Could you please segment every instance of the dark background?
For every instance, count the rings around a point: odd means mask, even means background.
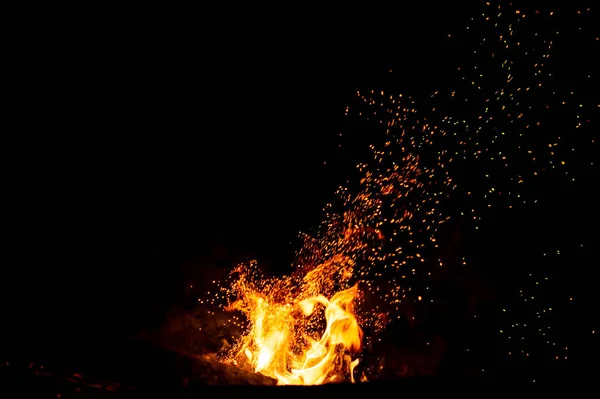
[[[3,263],[5,333],[11,337],[11,344],[37,348],[66,342],[91,343],[162,324],[172,308],[179,306],[185,297],[186,267],[219,252],[223,262],[254,256],[275,270],[291,262],[298,232],[315,228],[322,218],[321,209],[364,157],[371,138],[344,116],[345,106],[355,103],[356,90],[382,89],[416,95],[444,87],[456,76],[452,64],[465,49],[444,40],[448,32],[466,25],[476,6],[454,2],[426,3],[338,10],[292,9],[272,15],[275,10],[207,10],[196,16],[139,9],[106,19],[86,14],[68,24],[56,24],[46,31],[14,33],[29,38],[16,59],[19,70],[14,79],[19,88],[13,100],[15,123],[4,144],[5,166],[6,259]],[[597,214],[582,211],[594,208],[596,174],[591,174],[579,191],[562,190],[553,184],[539,192],[550,199],[534,216],[529,208],[504,220],[504,214],[490,220],[489,236],[477,237],[487,250],[497,253],[495,274],[514,258],[501,251],[533,234],[550,233],[542,222],[568,223],[588,217],[588,222],[569,227],[593,246]],[[577,57],[587,52],[573,48],[563,57],[565,76],[578,69]],[[529,229],[514,228],[527,215]]]

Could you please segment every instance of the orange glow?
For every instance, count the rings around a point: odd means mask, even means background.
[[[280,385],[315,385],[330,382],[342,381],[348,378],[354,383],[353,369],[358,364],[358,360],[351,357],[360,351],[363,333],[353,313],[353,302],[357,295],[359,286],[355,285],[349,289],[338,292],[329,300],[322,295],[310,297],[293,303],[278,303],[250,292],[247,301],[234,303],[233,308],[248,312],[253,321],[251,329],[243,342],[232,355],[230,361],[235,363],[241,361],[250,364],[253,370],[276,379]],[[326,324],[325,329],[318,340],[308,331],[306,322],[319,312],[323,312]]]
[[[316,267],[303,277],[301,282],[293,282],[293,278],[272,281],[260,288],[251,279],[253,264],[240,266],[234,271],[238,274],[233,287],[238,299],[229,306],[228,310],[242,312],[250,323],[246,334],[236,345],[226,361],[276,379],[279,385],[316,385],[331,382],[354,381],[354,368],[359,362],[355,357],[361,350],[363,333],[354,313],[354,305],[359,293],[358,284],[336,293],[329,299],[321,294],[312,294],[323,287],[319,283],[324,273],[330,273],[343,259],[337,258]],[[293,284],[301,288],[295,294],[290,289]]]
[[[397,163],[375,173],[362,164],[358,168],[363,174],[358,192],[351,193],[343,187],[336,193],[341,200],[341,209],[328,208],[325,220],[315,235],[305,234],[290,275],[279,277],[265,277],[259,269],[256,261],[239,265],[231,273],[229,284],[220,285],[220,291],[227,300],[226,310],[233,313],[232,320],[245,330],[222,360],[230,364],[274,378],[281,385],[314,385],[337,382],[354,382],[367,380],[363,373],[356,370],[363,343],[363,328],[368,327],[380,332],[390,318],[388,312],[398,308],[399,299],[406,297],[404,278],[398,276],[399,269],[425,260],[422,253],[429,243],[434,243],[433,235],[441,223],[442,214],[435,211],[439,200],[433,196],[427,197],[426,193],[435,186],[434,172],[421,165],[415,156],[404,154]],[[390,306],[383,314],[378,310],[355,312],[363,302],[363,291],[379,297]],[[446,173],[439,173],[444,187],[450,183]],[[373,147],[373,155],[378,159],[382,153]],[[409,248],[414,255],[403,254]]]

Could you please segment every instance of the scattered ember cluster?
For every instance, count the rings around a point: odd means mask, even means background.
[[[564,5],[557,10],[526,3],[522,5],[500,2],[482,2],[480,13],[463,31],[449,34],[447,39],[466,44],[457,47],[458,58],[463,64],[456,66],[456,81],[451,89],[435,91],[423,100],[419,118],[410,131],[396,121],[400,108],[394,97],[372,89],[368,95],[358,93],[364,104],[359,111],[362,116],[391,128],[403,129],[406,136],[402,142],[412,154],[431,155],[432,151],[439,155],[440,166],[452,165],[450,174],[455,184],[451,192],[452,212],[446,215],[477,231],[490,220],[496,220],[514,210],[522,216],[552,202],[543,196],[558,195],[557,191],[587,193],[598,175],[595,162],[599,130],[591,125],[598,117],[600,100],[594,87],[597,61],[592,55],[600,50],[599,33],[590,7]],[[568,274],[569,265],[558,261],[549,261],[548,256],[561,256],[560,246],[569,251],[572,260],[591,258],[591,254],[582,254],[591,237],[573,238],[573,232],[566,231],[546,243],[534,243],[541,256],[524,259],[531,264],[510,276],[522,284],[497,307],[505,324],[497,330],[504,341],[504,354],[510,358],[529,358],[535,351],[539,357],[567,361],[569,345],[558,331],[557,301],[568,303],[574,299],[559,282],[548,283],[549,279],[561,280],[561,274]],[[595,327],[584,321],[583,335],[595,334]],[[587,49],[587,54],[573,53],[574,49]],[[512,254],[516,259],[522,255],[515,249]],[[476,267],[486,268],[480,259]],[[565,314],[569,306],[559,305]]]
[[[302,243],[288,276],[264,277],[256,261],[237,266],[227,281],[220,281],[214,298],[207,300],[233,312],[230,320],[246,330],[223,360],[276,378],[281,384],[318,384],[336,381],[376,378],[377,367],[366,367],[358,374],[359,353],[397,320],[411,318],[403,304],[432,308],[443,294],[437,291],[436,279],[452,263],[459,269],[485,269],[490,260],[480,251],[470,250],[501,218],[527,214],[549,202],[552,190],[575,191],[597,174],[595,162],[599,132],[591,126],[597,119],[600,103],[594,88],[594,57],[600,47],[593,9],[574,5],[552,9],[546,6],[491,1],[482,3],[466,28],[448,33],[449,46],[455,46],[460,65],[452,65],[456,79],[433,93],[391,93],[384,88],[357,91],[357,103],[345,109],[349,118],[359,118],[370,124],[370,132],[381,132],[381,140],[370,146],[372,159],[356,167],[361,178],[338,189],[334,201],[326,206],[324,220],[315,233],[301,233]],[[507,266],[504,278],[511,281],[481,317],[487,321],[490,343],[506,361],[522,362],[534,356],[564,362],[569,360],[570,339],[591,342],[592,338],[565,334],[558,325],[578,297],[559,282],[569,265],[561,262],[564,253],[573,260],[591,244],[584,236],[577,245],[563,244],[569,248],[550,248],[560,239],[532,244],[541,253],[521,259],[517,248],[497,258],[520,264],[519,268]],[[457,248],[453,259],[444,254],[452,244],[448,232],[457,226],[474,242]],[[572,42],[589,51],[575,60],[570,55]],[[596,327],[589,321],[580,322],[581,334],[594,335]],[[570,68],[569,61],[576,62],[575,74]],[[477,350],[465,344],[465,352]],[[475,311],[469,314],[474,320],[479,314]]]

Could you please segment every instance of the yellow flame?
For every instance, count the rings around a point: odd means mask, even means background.
[[[369,292],[384,293],[391,311],[407,294],[396,273],[412,259],[422,263],[421,253],[430,243],[429,239],[443,221],[436,210],[439,201],[437,197],[439,180],[434,169],[428,169],[402,146],[396,149],[401,156],[388,168],[381,166],[379,162],[382,152],[372,148],[378,167],[370,171],[365,163],[358,166],[362,175],[357,194],[341,187],[337,192],[340,209],[331,205],[326,208],[326,218],[315,234],[302,234],[303,241],[294,261],[291,275],[267,278],[257,269],[255,261],[240,265],[233,270],[231,286],[220,286],[230,309],[242,312],[247,329],[227,355],[226,362],[272,377],[280,384],[311,385],[354,380],[354,373],[362,343],[363,332],[356,318],[353,307],[358,291],[357,284],[348,289],[355,281],[361,281]],[[380,331],[389,318],[380,316],[381,312],[361,312],[361,322]],[[441,174],[442,185],[449,185],[451,181],[447,174]],[[408,257],[407,252],[420,253]]]
[[[354,382],[353,370],[359,361],[351,358],[361,350],[363,333],[353,312],[353,303],[357,296],[359,286],[355,286],[337,293],[329,300],[322,295],[313,296],[293,303],[277,303],[253,292],[249,292],[249,301],[237,301],[231,308],[249,312],[249,318],[252,322],[251,328],[242,345],[237,351],[236,356],[243,355],[254,371],[275,378],[280,385],[315,385],[349,379]],[[325,328],[319,339],[312,339],[310,332],[311,328],[302,322],[310,321],[311,316],[315,316],[320,308],[324,308]]]

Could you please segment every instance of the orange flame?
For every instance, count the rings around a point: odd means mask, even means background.
[[[361,350],[363,333],[353,312],[353,303],[357,296],[359,286],[355,286],[337,293],[329,300],[322,295],[312,296],[294,303],[278,303],[250,291],[245,301],[237,301],[230,308],[245,311],[251,321],[251,328],[231,359],[234,363],[243,362],[250,365],[253,370],[276,379],[279,385],[316,385],[350,379],[354,383],[354,369],[359,360],[351,358]],[[324,308],[325,329],[319,339],[313,338],[319,314],[315,312],[319,306]]]
[[[396,273],[410,262],[423,262],[421,255],[442,222],[443,213],[437,212],[438,202],[438,179],[434,169],[425,168],[416,156],[407,153],[403,146],[398,152],[403,155],[388,168],[379,163],[381,153],[373,148],[377,167],[371,172],[364,163],[358,166],[362,174],[356,194],[343,187],[337,191],[338,203],[327,205],[325,220],[314,234],[302,234],[303,243],[296,255],[292,275],[266,279],[256,267],[256,261],[240,265],[233,271],[231,285],[220,285],[220,292],[229,304],[228,309],[242,312],[247,329],[223,360],[231,364],[272,377],[281,385],[312,385],[353,380],[362,344],[363,332],[354,313],[354,307],[359,291],[354,282],[360,281],[370,294],[379,295],[389,306],[387,312],[396,310],[410,288],[404,289],[404,274]],[[383,329],[389,318],[379,312],[361,312],[360,322],[376,331]],[[441,175],[444,187],[452,182],[445,173]]]

